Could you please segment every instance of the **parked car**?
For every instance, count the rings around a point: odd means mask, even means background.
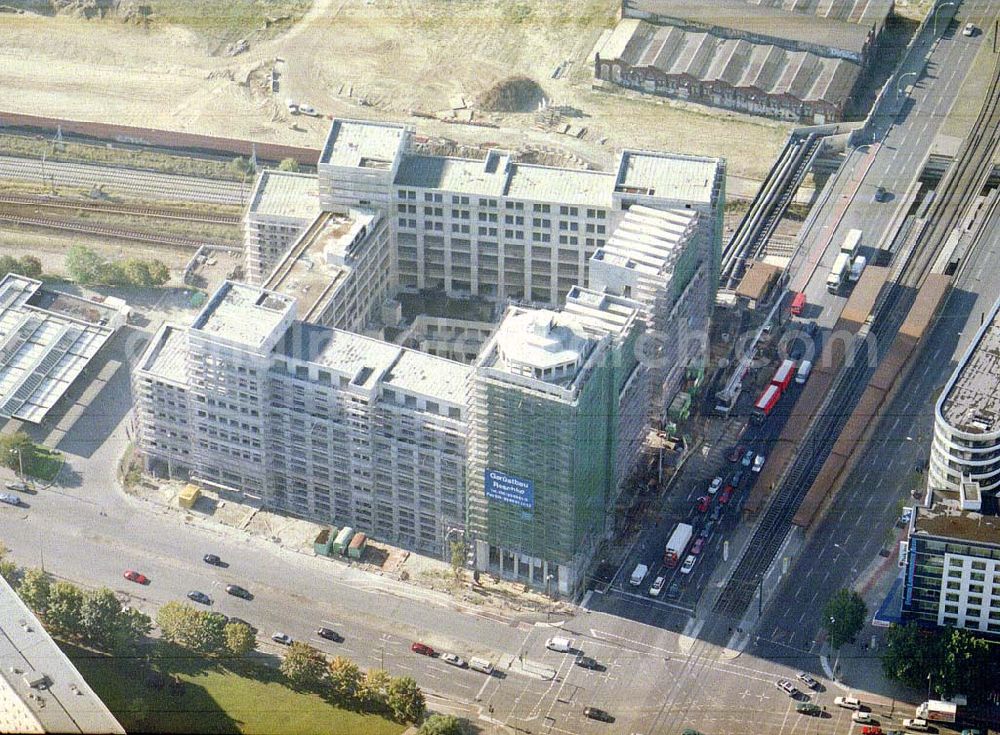
[[[231,624],[239,624],[244,625],[249,628],[252,633],[256,634],[259,630],[257,628],[248,622],[240,618],[236,617],[230,617],[228,621],[230,625]]]
[[[728,503],[731,499],[733,495],[734,489],[732,486],[727,485],[719,496],[718,501],[719,504],[724,505]]]
[[[876,725],[866,725],[861,728],[861,735],[887,735],[883,731],[880,726]]]
[[[217,566],[222,566],[223,563],[220,557],[214,554],[205,554],[203,557],[203,561],[206,563]]]
[[[698,511],[702,513],[707,512],[711,504],[711,496],[700,496],[696,501],[696,507]]]
[[[144,575],[134,570],[127,570],[123,573],[123,577],[127,580],[144,585],[149,584],[149,579]]]
[[[904,728],[911,730],[923,732],[928,732],[932,729],[927,720],[920,718],[908,718],[903,720],[903,724]]]
[[[275,642],[284,645],[292,645],[293,640],[290,636],[284,633],[280,632],[276,632],[270,638]]]
[[[697,557],[689,554],[686,558],[681,568],[681,574],[689,574],[693,569],[697,561]]]
[[[857,710],[861,709],[861,703],[859,699],[852,697],[837,696],[834,700],[835,705],[846,709]]]
[[[681,591],[679,582],[674,581],[670,584],[667,589],[666,596],[667,599],[677,599],[680,597]]]
[[[819,689],[819,682],[810,675],[804,672],[797,672],[796,677],[801,681],[808,687],[813,690]]]
[[[596,670],[600,669],[600,663],[594,658],[579,654],[574,660],[574,664],[579,667],[591,670]]]
[[[607,712],[601,709],[594,707],[586,707],[584,710],[584,715],[588,718],[604,722],[613,722],[614,718]]]
[[[20,506],[21,502],[20,498],[16,495],[7,493],[0,493],[0,502],[2,502],[14,506]]]
[[[745,447],[742,445],[736,445],[732,447],[727,456],[728,462],[735,463],[739,461],[745,450]]]
[[[412,652],[427,656],[435,656],[435,651],[431,646],[418,642],[413,642],[411,645],[411,650]]]
[[[697,537],[691,547],[689,553],[696,556],[701,553],[706,542],[705,538]]]
[[[546,642],[546,648],[550,650],[562,653],[567,653],[573,650],[574,639],[557,636],[549,638]]]
[[[798,702],[795,708],[797,713],[805,714],[811,716],[818,716],[822,714],[822,710],[820,706],[810,702]]]
[[[329,640],[336,642],[343,642],[344,638],[337,632],[331,629],[325,627],[321,627],[316,632],[317,636]]]
[[[31,494],[35,494],[36,491],[29,485],[27,483],[18,481],[17,482],[6,483],[6,488],[13,491]]]
[[[238,585],[231,584],[226,586],[226,592],[231,595],[248,600],[253,600],[253,593]]]
[[[307,103],[301,103],[298,107],[299,112],[304,115],[311,116],[317,116],[318,114],[315,108]]]
[[[762,469],[766,461],[765,455],[761,454],[757,454],[753,462],[752,471],[758,474]]]
[[[780,679],[775,682],[776,687],[790,696],[794,697],[799,694],[799,691],[792,682],[786,679]]]
[[[188,598],[195,602],[206,605],[211,605],[212,601],[209,596],[202,592],[195,590],[186,594]]]
[[[286,108],[290,114],[298,114],[299,110],[299,106],[293,99],[289,98],[290,99],[286,99]]]
[[[441,660],[449,664],[459,668],[465,668],[469,665],[464,659],[453,653],[442,653],[440,656]]]
[[[649,590],[649,595],[653,597],[658,597],[660,594],[665,584],[666,580],[665,576],[657,576]]]
[[[742,467],[750,467],[753,462],[755,454],[753,450],[749,449],[744,453],[741,463]]]
[[[711,482],[708,491],[709,495],[714,495],[721,487],[723,483],[722,477],[716,476]]]
[[[469,669],[492,676],[494,671],[494,667],[492,663],[485,659],[473,657],[469,662]]]
[[[851,718],[853,722],[865,724],[869,724],[873,722],[873,718],[870,712],[859,710],[853,712]]]

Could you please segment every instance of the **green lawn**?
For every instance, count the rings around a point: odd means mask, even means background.
[[[51,482],[63,466],[64,460],[61,454],[57,451],[51,450],[43,446],[36,446],[35,451],[35,457],[30,472],[33,477],[47,482]]]
[[[361,714],[337,708],[316,694],[293,691],[283,683],[275,670],[257,668],[241,661],[225,664],[194,656],[183,649],[158,641],[152,650],[152,667],[164,675],[176,675],[185,685],[182,694],[172,693],[169,685],[157,690],[146,686],[147,668],[144,659],[107,657],[60,641],[61,647],[127,731],[174,733],[235,733],[307,735],[313,733],[335,735],[361,733],[368,735],[398,735],[406,728],[376,715]]]

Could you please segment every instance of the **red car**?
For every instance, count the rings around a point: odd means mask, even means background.
[[[701,496],[696,500],[697,506],[697,510],[702,513],[706,513],[711,504],[711,496]]]
[[[727,485],[719,496],[717,501],[722,505],[727,504],[732,497],[734,490],[733,486]]]
[[[433,648],[425,644],[418,642],[414,642],[411,646],[411,651],[423,655],[430,656],[434,656],[435,652]]]
[[[123,577],[128,580],[140,584],[149,584],[149,579],[145,575],[133,570],[127,570],[123,573]]]
[[[867,726],[862,727],[861,732],[862,735],[883,735],[883,731],[880,726],[867,725]]]
[[[698,555],[703,549],[705,542],[705,538],[700,537],[695,540],[690,549],[689,553],[692,555]]]

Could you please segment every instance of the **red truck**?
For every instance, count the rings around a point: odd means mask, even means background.
[[[763,421],[771,412],[781,396],[781,389],[773,383],[767,386],[755,404],[752,414],[752,419],[759,423]]]
[[[794,316],[800,316],[806,304],[806,296],[804,292],[797,292],[793,298],[790,307],[790,313]]]
[[[771,384],[778,387],[781,393],[785,392],[795,375],[797,365],[795,360],[785,359],[777,370],[771,380]]]

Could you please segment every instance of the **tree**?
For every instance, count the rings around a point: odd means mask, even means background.
[[[459,541],[452,541],[450,545],[450,558],[452,569],[456,579],[461,581],[465,564],[466,551],[464,542]]]
[[[846,643],[854,641],[858,632],[862,630],[867,614],[867,608],[862,598],[857,593],[847,589],[841,589],[830,598],[823,610],[823,626],[827,631],[831,646],[835,649],[839,649]]]
[[[38,615],[44,617],[48,606],[50,594],[51,582],[49,575],[37,567],[26,570],[18,588],[18,594],[27,606]]]
[[[254,173],[254,168],[251,162],[247,159],[241,156],[233,159],[230,165],[235,172],[246,175]]]
[[[941,655],[941,638],[937,633],[923,630],[914,624],[902,626],[894,625],[890,627],[886,639],[886,645],[881,656],[882,668],[887,677],[912,688],[920,688],[926,684],[928,675],[934,670]]]
[[[0,277],[9,273],[20,273],[20,263],[17,258],[9,255],[2,255],[0,258]]]
[[[118,625],[117,637],[113,645],[114,651],[119,652],[127,650],[132,647],[141,639],[148,635],[152,628],[152,621],[150,617],[139,610],[131,608],[121,610]]]
[[[434,714],[427,718],[420,727],[417,735],[463,735],[464,731],[461,720],[454,716],[450,715]]]
[[[362,677],[358,691],[358,700],[363,704],[372,708],[380,708],[385,706],[388,690],[392,677],[383,669],[371,669]]]
[[[327,669],[327,663],[325,658],[319,651],[304,643],[293,641],[279,668],[291,685],[296,688],[315,688],[325,680]]]
[[[410,722],[415,723],[420,722],[424,714],[426,706],[424,696],[413,678],[407,676],[392,678],[388,686],[386,696],[386,703],[394,720],[401,723]]]
[[[0,577],[2,577],[13,587],[17,586],[17,582],[19,574],[19,570],[17,566],[13,561],[6,559],[6,555],[9,553],[9,549],[0,541]]]
[[[167,265],[159,260],[154,259],[147,262],[150,281],[150,285],[155,286],[159,286],[168,282],[170,278],[170,271]]]
[[[331,660],[329,664],[329,682],[335,695],[342,701],[348,701],[357,697],[362,681],[362,674],[356,663],[346,657],[338,656]]]
[[[80,615],[81,631],[83,636],[98,648],[107,651],[112,650],[120,639],[122,619],[122,603],[108,587],[83,593]]]
[[[72,637],[78,637],[82,634],[81,611],[83,600],[83,593],[79,588],[68,582],[58,581],[51,585],[45,619],[49,626],[63,634]]]
[[[29,278],[38,279],[43,275],[43,271],[41,262],[37,257],[30,255],[25,255],[20,258],[18,262],[19,273],[24,276]]]
[[[227,624],[227,619],[220,613],[193,610],[194,614],[189,620],[186,646],[192,650],[207,654],[219,654],[226,650],[227,641],[225,629]]]
[[[149,271],[148,262],[137,258],[129,258],[124,261],[122,265],[122,285],[128,285],[144,287],[150,286],[152,282]]]
[[[37,457],[37,448],[28,435],[22,431],[18,431],[11,434],[0,435],[0,465],[19,473],[22,467],[26,474],[30,474]]]
[[[95,283],[99,280],[104,262],[102,258],[92,250],[84,246],[74,245],[66,252],[65,265],[72,279],[81,284],[86,285]]]
[[[279,163],[278,170],[289,172],[299,172],[299,163],[293,158],[285,158]]]
[[[943,695],[966,694],[989,690],[988,684],[992,679],[992,666],[995,644],[964,629],[954,628],[944,634],[941,647],[941,656],[938,660],[938,670],[932,682],[936,690]]]
[[[253,632],[247,625],[240,623],[230,623],[225,626],[225,638],[227,651],[234,656],[241,657],[246,655],[254,650],[256,641]]]

